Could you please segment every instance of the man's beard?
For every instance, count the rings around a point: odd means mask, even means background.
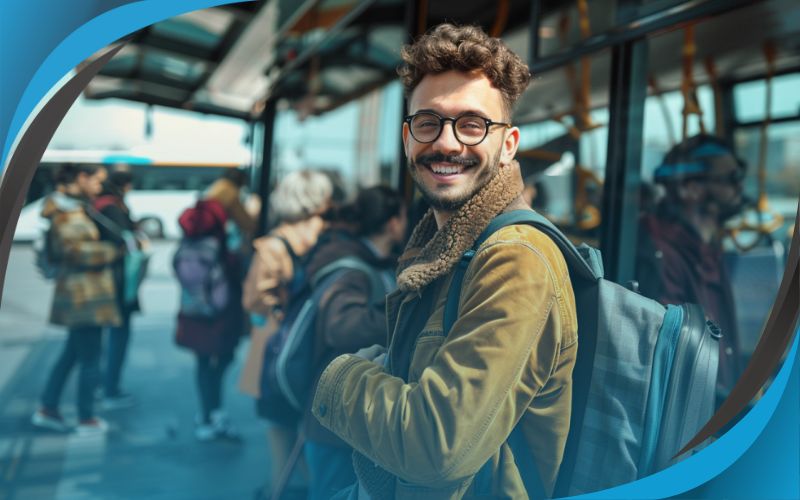
[[[730,219],[741,214],[745,207],[751,205],[755,206],[756,204],[754,201],[749,199],[744,196],[740,196],[735,202],[716,202],[718,215],[718,220],[721,225]]]
[[[423,197],[433,209],[450,212],[456,211],[474,196],[496,175],[499,170],[501,147],[494,156],[490,159],[485,167],[481,167],[476,157],[472,155],[445,155],[441,153],[435,153],[427,155],[422,155],[414,159],[409,158],[407,164],[410,173]],[[451,195],[441,195],[429,189],[422,181],[418,169],[429,168],[432,163],[445,162],[464,166],[465,170],[469,168],[475,168],[479,170],[471,185],[466,187],[462,192],[457,192]]]
[[[752,200],[747,199],[743,196],[739,196],[737,199],[728,201],[721,201],[712,195],[708,195],[705,206],[701,206],[704,214],[711,215],[716,219],[717,223],[721,225],[730,219],[740,214],[746,205],[755,204]]]

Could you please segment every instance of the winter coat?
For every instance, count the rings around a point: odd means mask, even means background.
[[[504,211],[527,207],[519,195],[523,186],[516,163],[504,168],[438,230],[431,211],[418,223],[399,265],[398,291],[387,297],[388,355],[384,366],[349,355],[337,356],[323,372],[314,398],[313,414],[327,427],[355,449],[354,463],[361,487],[374,498],[474,498],[473,476],[488,462],[491,472],[491,498],[526,498],[526,492],[507,440],[518,422],[535,459],[545,490],[551,493],[563,455],[571,414],[572,374],[577,352],[577,320],[573,290],[563,255],[548,237],[531,226],[519,225],[502,228],[481,245],[467,269],[461,290],[458,317],[447,336],[443,331],[443,312],[453,268],[494,216]]]
[[[242,303],[245,310],[255,315],[262,317],[263,325],[254,324],[251,334],[251,340],[239,384],[241,391],[256,398],[260,397],[260,381],[264,350],[267,342],[278,327],[289,298],[289,285],[293,278],[295,269],[290,254],[281,238],[288,242],[298,257],[304,256],[317,242],[318,229],[322,224],[321,217],[315,216],[306,220],[290,224],[281,224],[268,235],[257,239],[253,242],[254,254],[243,287]]]
[[[316,380],[330,361],[341,354],[350,353],[375,344],[386,345],[386,335],[385,295],[394,290],[393,263],[378,256],[365,241],[351,236],[346,231],[330,231],[321,236],[319,245],[312,251],[307,267],[308,277],[313,276],[325,266],[345,257],[356,257],[372,267],[375,273],[382,278],[381,301],[373,302],[370,277],[360,271],[346,271],[333,283],[320,300],[316,323],[315,359],[316,371],[314,378]],[[311,413],[311,401],[308,400],[303,420],[306,439],[331,446],[348,447],[345,443],[319,424]]]
[[[51,323],[68,327],[89,326],[119,326],[122,320],[116,298],[116,290],[112,273],[112,264],[122,257],[116,244],[101,240],[97,225],[87,214],[86,201],[56,192],[45,201],[42,216],[50,220],[51,228],[51,254],[53,260],[58,263],[59,271],[56,281],[50,317]]]

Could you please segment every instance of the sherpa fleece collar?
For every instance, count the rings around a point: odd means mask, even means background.
[[[398,288],[405,292],[417,292],[438,278],[447,274],[460,259],[463,253],[471,247],[491,220],[519,198],[523,188],[519,164],[515,160],[508,165],[501,166],[497,174],[474,196],[459,209],[439,231],[431,208],[413,231],[409,242],[398,264]]]

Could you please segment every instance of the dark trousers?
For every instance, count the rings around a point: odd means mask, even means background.
[[[71,327],[68,331],[68,337],[60,356],[51,370],[42,398],[42,405],[49,410],[57,412],[63,388],[76,362],[79,366],[77,401],[79,419],[84,420],[93,418],[94,414],[93,407],[94,393],[100,378],[99,362],[102,338],[102,328],[98,326]]]
[[[337,493],[351,485],[357,480],[352,463],[352,449],[328,445],[312,441],[305,441],[304,452],[309,472],[309,481],[308,500],[329,500]]]
[[[222,396],[222,386],[224,374],[226,370],[233,358],[232,354],[220,356],[212,356],[196,354],[197,364],[196,379],[201,407],[203,422],[210,422],[211,412],[220,408]]]
[[[130,335],[130,315],[123,318],[122,324],[117,327],[110,327],[108,331],[108,346],[106,354],[106,369],[104,375],[104,392],[106,397],[112,396],[116,396],[120,394],[120,382],[122,369],[125,361]]]

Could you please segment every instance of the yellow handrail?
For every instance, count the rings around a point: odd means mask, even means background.
[[[694,81],[693,72],[694,58],[696,53],[696,49],[693,24],[689,24],[684,30],[683,59],[683,67],[681,87],[684,102],[682,128],[682,140],[686,140],[688,133],[688,119],[690,115],[697,115],[701,133],[705,133],[705,127],[702,116],[702,111],[696,97],[696,86]]]
[[[766,87],[765,106],[765,117],[760,128],[760,138],[758,164],[758,199],[755,207],[757,223],[751,224],[743,217],[739,225],[728,230],[728,235],[735,246],[742,251],[748,251],[757,246],[761,239],[782,227],[784,220],[782,215],[770,209],[766,187],[766,179],[768,152],[768,132],[772,117],[773,78],[775,71],[775,62],[777,51],[775,44],[768,40],[763,47],[763,51],[767,68],[765,80]],[[757,232],[758,236],[752,244],[744,245],[738,240],[743,231]]]

